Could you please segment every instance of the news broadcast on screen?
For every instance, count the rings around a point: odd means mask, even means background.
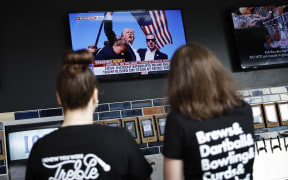
[[[93,53],[95,61],[91,66],[94,73],[98,79],[107,79],[123,77],[155,75],[164,74],[168,72],[172,56],[176,49],[182,45],[186,45],[186,40],[185,35],[181,10],[175,9],[173,10],[137,10],[129,11],[97,12],[69,13],[69,19],[72,49],[74,50],[87,49]]]

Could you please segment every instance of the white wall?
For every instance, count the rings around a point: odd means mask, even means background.
[[[265,141],[267,152],[263,150],[259,152],[259,154],[255,151],[254,171],[253,176],[254,176],[254,180],[287,180],[288,178],[288,150],[287,152],[284,146],[284,140],[283,136],[280,140],[282,151],[278,148],[274,149],[272,154],[271,144],[269,139]],[[265,147],[263,141],[257,141],[258,149],[261,147]],[[273,139],[272,142],[272,146],[279,145],[278,140],[279,139]],[[286,139],[286,143],[288,143],[288,136]]]

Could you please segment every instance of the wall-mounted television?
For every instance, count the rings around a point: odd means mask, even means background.
[[[170,61],[175,50],[182,45],[186,45],[186,41],[183,22],[181,9],[170,9],[168,10],[142,10],[99,12],[72,12],[68,13],[72,48],[74,50],[87,49],[93,52],[95,60],[91,67],[98,80],[106,80],[148,77],[165,75],[169,71]],[[134,39],[131,32],[134,32]]]
[[[62,120],[59,121],[43,122],[30,123],[24,124],[10,124],[4,126],[5,137],[5,145],[7,153],[7,158],[8,176],[10,180],[25,180],[26,166],[27,160],[29,156],[32,147],[35,142],[40,138],[56,130],[61,126]]]
[[[231,15],[233,21],[234,31],[234,35],[236,42],[237,52],[240,59],[241,68],[249,70],[257,68],[261,69],[268,68],[278,67],[283,66],[288,66],[288,5],[270,5],[266,6],[255,6],[239,7],[232,10]]]

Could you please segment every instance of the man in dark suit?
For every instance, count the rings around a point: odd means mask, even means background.
[[[128,45],[127,44],[126,40],[122,39],[124,38],[120,38],[116,40],[115,40],[113,45],[111,45],[109,44],[98,50],[94,58],[96,60],[102,60],[119,59],[125,59],[125,54],[124,54],[126,50]]]
[[[147,34],[146,37],[147,48],[145,49],[138,49],[137,53],[138,52],[141,58],[141,61],[157,60],[164,59],[168,59],[168,58],[167,54],[160,52],[156,47],[156,40],[154,35],[152,34]]]
[[[128,61],[141,61],[141,59],[136,49],[134,49],[132,45],[135,38],[134,35],[134,30],[130,29],[131,28],[127,28],[125,29],[124,29],[121,35],[121,38],[127,41],[127,48],[125,52],[124,53],[126,63]],[[108,39],[109,43],[110,44],[114,44],[114,41],[120,37],[116,35],[112,28],[112,12],[107,12],[104,22],[104,31]]]

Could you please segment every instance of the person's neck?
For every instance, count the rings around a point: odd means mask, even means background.
[[[146,48],[151,52],[152,52],[156,51],[156,47],[155,49]]]
[[[79,108],[80,109],[70,110],[66,110],[64,114],[64,121],[62,125],[62,127],[69,126],[77,125],[81,125],[92,124],[93,122],[93,109],[92,111],[88,108],[81,109]]]

